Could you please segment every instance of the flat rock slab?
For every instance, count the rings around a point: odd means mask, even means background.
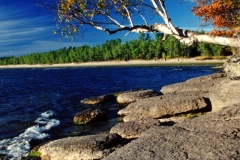
[[[160,124],[160,122],[156,119],[148,118],[146,119],[142,119],[135,121],[127,122],[123,123],[119,123],[115,126],[111,128],[110,133],[116,133],[120,135],[121,137],[126,138],[138,138],[141,133],[150,128],[154,126],[159,126]]]
[[[187,121],[183,123],[179,123],[174,126],[185,128],[184,129],[194,132],[207,132],[209,133],[222,135],[230,137],[235,137],[240,138],[240,104],[235,104],[230,106],[222,108],[220,111],[206,114],[207,115],[200,116],[189,121]]]
[[[70,137],[52,141],[44,145],[39,148],[39,152],[41,153],[41,159],[44,160],[67,160],[88,159],[98,159],[102,158],[114,150],[114,146],[115,148],[120,143],[122,139],[119,135],[115,134],[102,134],[98,135],[94,135],[77,137]]]
[[[160,94],[153,90],[143,90],[141,91],[127,92],[120,94],[117,98],[117,102],[121,104],[130,103],[135,101],[141,99],[157,96]]]
[[[203,76],[195,78],[190,79],[185,82],[177,83],[169,85],[163,86],[160,91],[160,92],[164,94],[175,93],[192,91],[196,91],[207,92],[211,91],[211,89],[215,88],[218,83],[222,81],[226,77],[225,74],[221,73],[217,73],[215,74],[210,75],[206,76]]]
[[[119,111],[118,114],[121,115],[126,115],[123,119],[124,122],[133,121],[144,118],[160,118],[165,116],[169,116],[181,113],[185,113],[186,112],[199,110],[205,108],[210,108],[209,100],[201,96],[202,95],[198,92],[185,92],[181,93],[173,94],[168,94],[139,100],[130,104],[125,108]]]
[[[198,117],[189,121],[183,122],[176,125],[172,127],[163,126],[159,126],[153,127],[146,131],[141,134],[139,138],[135,140],[114,152],[103,159],[108,160],[117,159],[128,160],[149,159],[153,160],[166,159],[195,159],[199,160],[204,159],[240,159],[240,131],[239,127],[240,117],[240,104],[224,108],[223,108],[218,112],[212,113]]]
[[[73,121],[76,124],[87,124],[95,122],[100,122],[108,119],[108,113],[106,109],[100,108],[90,108],[92,109],[88,109],[80,112],[75,115]]]
[[[117,98],[120,94],[133,92],[137,91],[141,91],[145,89],[136,89],[134,90],[129,90],[120,92],[112,93],[104,95],[102,95],[98,96],[85,99],[81,100],[81,103],[86,104],[88,104],[93,105],[106,103],[116,100],[116,96]]]
[[[215,112],[224,107],[234,104],[240,103],[240,97],[239,99],[240,92],[240,88],[239,90],[240,85],[240,81],[238,80],[231,80],[226,77],[225,74],[219,73],[211,75],[195,78],[189,80],[185,82],[179,83],[174,84],[162,87],[161,91],[163,94],[178,93],[186,92],[190,91],[201,92],[204,97],[209,98],[212,107],[212,111]]]

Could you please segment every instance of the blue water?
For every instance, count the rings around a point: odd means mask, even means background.
[[[47,134],[52,138],[58,138],[62,137],[97,133],[106,131],[120,120],[116,113],[117,111],[113,109],[108,122],[100,123],[96,125],[83,125],[85,126],[74,125],[72,120],[75,114],[79,111],[92,106],[80,104],[80,100],[90,97],[110,93],[139,88],[152,89],[158,91],[165,85],[184,81],[190,78],[211,74],[218,71],[220,71],[209,66],[164,66],[149,66],[139,67],[136,66],[132,67],[105,67],[59,68],[31,69],[1,69],[0,74],[0,152],[8,147],[6,146],[1,148],[1,141],[17,137],[33,126],[38,125],[39,128],[42,124],[36,124],[36,120],[44,113],[49,112],[53,113],[49,119],[53,119],[59,121],[59,125],[54,125],[47,130],[41,131]],[[6,153],[7,151],[2,152]]]

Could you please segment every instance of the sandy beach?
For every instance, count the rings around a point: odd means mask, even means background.
[[[219,65],[223,64],[226,60],[227,59],[221,60],[197,60],[194,58],[187,59],[183,59],[179,58],[181,59],[167,59],[166,61],[162,59],[160,60],[139,60],[119,61],[112,61],[92,62],[76,63],[56,64],[47,64],[27,65],[4,65],[0,66],[0,68],[4,69],[5,68],[49,68],[68,67],[88,67],[107,66],[160,66],[179,65]]]

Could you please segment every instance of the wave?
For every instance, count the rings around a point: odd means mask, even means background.
[[[0,154],[2,154],[7,155],[7,159],[12,160],[20,159],[23,157],[27,157],[28,154],[30,150],[30,141],[34,139],[37,140],[38,140],[50,137],[50,135],[43,132],[49,130],[53,127],[58,126],[60,123],[60,121],[56,119],[49,119],[54,115],[53,111],[49,110],[41,114],[40,117],[33,122],[37,124],[26,129],[23,133],[16,137],[9,139],[5,139],[1,141],[0,142]]]
[[[174,70],[184,70],[182,69],[174,68],[176,69],[171,69]]]

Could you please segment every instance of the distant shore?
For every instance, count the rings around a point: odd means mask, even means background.
[[[219,65],[223,64],[226,60],[227,59],[219,60],[214,59],[212,60],[197,60],[194,58],[184,59],[180,58],[178,59],[168,59],[165,61],[164,59],[156,60],[139,60],[119,61],[111,61],[91,62],[76,63],[56,64],[43,64],[29,65],[25,64],[19,65],[0,65],[0,68],[4,69],[5,68],[54,68],[63,67],[61,68],[68,67],[88,67],[107,66],[161,66],[180,65],[178,66],[185,65],[216,65],[220,64]]]

